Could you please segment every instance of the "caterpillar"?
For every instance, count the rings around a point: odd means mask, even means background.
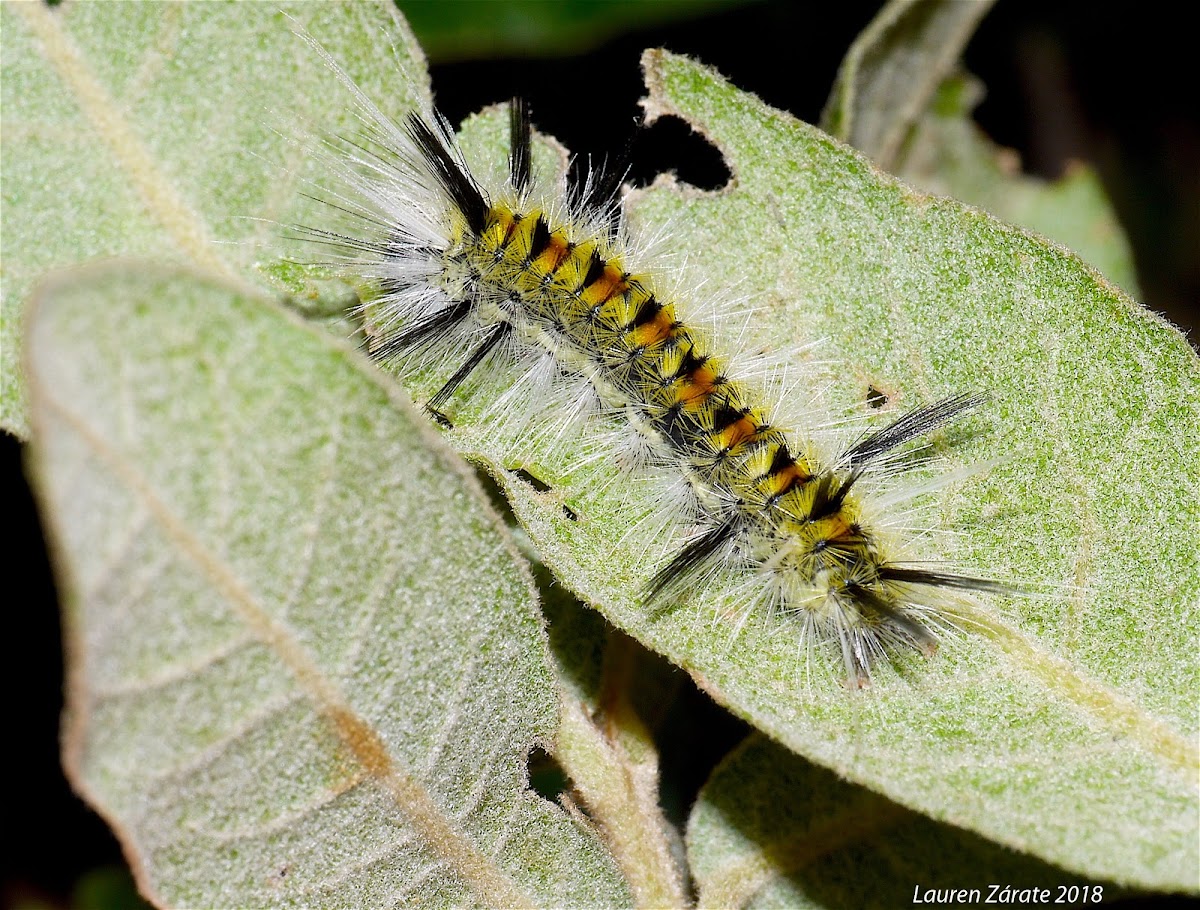
[[[644,263],[623,216],[619,169],[588,169],[565,187],[548,185],[533,173],[531,114],[519,98],[510,103],[508,172],[492,186],[470,168],[447,121],[431,108],[411,113],[401,125],[381,113],[319,46],[315,48],[358,101],[364,135],[325,146],[324,157],[342,186],[326,201],[341,219],[337,227],[302,227],[300,236],[339,250],[327,264],[370,289],[363,306],[373,315],[371,354],[385,368],[400,375],[436,373],[440,383],[423,405],[439,423],[451,424],[446,409],[470,378],[514,366],[521,377],[502,397],[544,394],[546,375],[577,390],[564,420],[594,413],[616,425],[622,438],[612,453],[633,471],[656,470],[678,478],[665,509],[675,517],[674,553],[646,569],[645,608],[670,609],[688,590],[701,590],[722,573],[745,578],[745,606],[787,615],[804,640],[834,642],[852,688],[868,683],[872,666],[900,648],[934,654],[940,632],[952,624],[930,591],[1007,591],[1000,583],[903,561],[894,533],[873,523],[861,490],[864,477],[900,472],[906,447],[982,404],[986,396],[969,391],[911,410],[881,429],[861,434],[831,459],[778,416],[780,406],[712,329],[696,318],[697,303]],[[526,401],[517,410],[536,414],[539,403]]]

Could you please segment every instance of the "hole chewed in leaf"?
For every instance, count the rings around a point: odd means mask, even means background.
[[[571,781],[558,761],[540,746],[533,746],[526,759],[529,789],[541,797],[556,805],[560,805],[560,798],[571,789]]]
[[[526,482],[531,486],[539,493],[548,493],[552,490],[551,486],[524,468],[519,468],[512,471],[515,475]],[[566,518],[571,521],[578,521],[578,514],[571,508],[564,503],[560,505]]]
[[[551,487],[545,482],[524,468],[513,471],[515,475],[528,483],[539,493],[545,493],[550,491]]]
[[[638,186],[650,185],[659,173],[672,172],[679,181],[701,190],[714,192],[725,189],[732,181],[732,174],[721,153],[714,145],[682,119],[671,115],[664,115],[657,118],[637,134],[635,142],[635,155],[629,176],[629,181]]]

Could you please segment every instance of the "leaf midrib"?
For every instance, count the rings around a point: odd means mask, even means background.
[[[43,2],[26,2],[9,4],[42,43],[43,57],[53,68],[85,117],[108,148],[138,194],[147,213],[162,227],[178,248],[195,263],[224,278],[238,277],[227,262],[214,253],[215,242],[206,229],[207,222],[179,193],[140,138],[137,131],[86,62],[80,50],[61,27],[60,15]]]

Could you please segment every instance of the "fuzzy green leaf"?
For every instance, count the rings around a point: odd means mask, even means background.
[[[1138,286],[1131,248],[1097,174],[1086,164],[1075,162],[1059,180],[1050,181],[1021,173],[1016,154],[992,144],[971,118],[971,112],[984,93],[977,80],[960,74],[946,78],[933,105],[921,116],[896,172],[910,184],[937,194],[949,195],[1038,233],[1076,252],[1089,264],[1130,294],[1137,295]]]
[[[848,50],[822,118],[822,128],[867,155],[875,164],[919,188],[976,205],[1006,221],[1034,230],[1080,254],[1084,260],[1136,297],[1137,285],[1131,249],[1097,175],[1087,166],[1076,162],[1062,179],[1053,182],[1023,174],[1014,151],[997,148],[972,120],[971,113],[985,92],[979,81],[958,71],[960,54],[991,5],[991,0],[967,3],[956,0],[889,0]]]
[[[406,27],[387,4],[262,3],[248,4],[135,3],[66,4],[52,8],[41,2],[1,4],[3,51],[0,75],[4,121],[2,206],[7,230],[0,302],[0,427],[23,437],[26,433],[23,381],[20,376],[20,330],[24,302],[39,277],[51,269],[112,255],[155,255],[197,265],[213,273],[305,293],[303,272],[281,267],[282,225],[312,221],[313,202],[300,195],[316,164],[294,142],[298,122],[331,132],[353,129],[355,112],[338,93],[336,80],[292,30],[304,26],[315,34],[384,109],[400,117],[416,97],[429,97],[424,59]],[[396,79],[393,59],[406,68],[409,79]]]
[[[1007,889],[1049,891],[1050,902],[1061,897],[1071,906],[1111,901],[1119,895],[1114,887],[1090,882],[956,828],[931,821],[863,788],[854,787],[755,733],[725,759],[703,788],[688,824],[687,843],[689,862],[703,907],[790,908],[794,910],[820,910],[824,908],[894,908],[919,902],[932,905],[1000,903],[1030,905],[1037,899],[1001,900]],[[968,897],[958,900],[944,895],[962,889]]]
[[[991,8],[994,0],[890,0],[852,44],[844,59],[822,117],[822,128],[863,152],[884,169],[893,170],[911,131],[922,117],[940,85],[957,64],[959,56],[980,21]]]
[[[74,784],[115,824],[144,893],[169,906],[379,906],[395,902],[463,906],[617,905],[630,900],[621,876],[594,831],[526,789],[525,753],[557,736],[559,704],[530,576],[471,475],[399,391],[360,357],[250,293],[170,268],[115,264],[91,267],[44,286],[30,316],[27,339],[33,433],[31,465],[52,537],[64,597],[71,668],[65,758]]]

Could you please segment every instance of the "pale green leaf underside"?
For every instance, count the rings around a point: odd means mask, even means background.
[[[789,908],[795,910],[854,908],[888,910],[914,903],[914,892],[924,895],[930,890],[980,889],[978,904],[990,896],[989,886],[1049,889],[1053,899],[1060,897],[1058,886],[1088,887],[1087,903],[1099,903],[1117,898],[1117,889],[1103,884],[1097,901],[1095,884],[967,832],[934,822],[868,791],[845,783],[829,772],[799,758],[755,733],[725,759],[705,785],[688,823],[687,844],[689,863],[699,894],[699,907]],[[1077,892],[1070,905],[1082,904]]]
[[[950,195],[1067,246],[1125,291],[1136,294],[1138,286],[1131,248],[1097,174],[1089,167],[1077,162],[1059,180],[1049,181],[1017,172],[1015,155],[994,145],[971,118],[971,110],[982,95],[982,90],[971,77],[952,77],[943,84],[940,98],[920,120],[897,171],[906,181],[931,192]]]
[[[967,42],[980,21],[991,8],[994,0],[976,0],[967,4],[958,0],[889,0],[851,45],[841,66],[822,117],[822,128],[867,155],[884,169],[893,170],[913,127],[921,118],[942,81],[956,65]]]
[[[593,495],[617,470],[610,462],[580,470],[551,453],[515,456],[471,418],[483,401],[463,403],[454,437],[460,450],[484,459],[500,474],[519,516],[559,578],[638,640],[686,668],[712,695],[785,745],[916,810],[1093,876],[1154,887],[1195,889],[1197,881],[1196,739],[1198,540],[1198,361],[1179,334],[1063,250],[963,205],[911,191],[827,137],[739,92],[702,67],[662,52],[647,56],[652,113],[678,113],[710,137],[727,156],[735,181],[725,193],[699,194],[661,185],[631,201],[632,217],[642,225],[670,224],[671,249],[713,287],[735,287],[758,307],[753,332],[765,345],[819,341],[834,407],[852,409],[874,386],[908,406],[964,390],[986,390],[991,398],[972,429],[947,451],[952,464],[998,463],[941,494],[934,526],[960,535],[948,558],[997,578],[1058,585],[1066,594],[988,600],[976,615],[986,631],[949,641],[935,660],[907,659],[879,672],[870,691],[849,694],[818,664],[813,674],[786,619],[752,617],[736,635],[719,604],[695,603],[658,616],[641,607],[641,592],[654,561],[618,548],[638,501]],[[541,495],[499,470],[519,461],[554,488]],[[581,518],[571,522],[559,506],[564,500]]]
[[[619,874],[595,834],[526,788],[524,758],[531,745],[554,737],[559,706],[530,577],[471,476],[397,390],[356,355],[259,299],[174,269],[118,264],[91,268],[46,286],[31,314],[27,338],[33,424],[32,465],[61,570],[71,668],[65,756],[72,778],[116,827],[145,892],[172,906],[616,905],[630,900]]]
[[[970,116],[985,91],[978,81],[959,72],[961,54],[977,25],[991,7],[990,0],[968,3],[957,0],[889,0],[847,51],[823,116],[822,128],[867,155],[874,163],[919,188],[974,204],[1004,220],[1034,230],[1076,252],[1108,278],[1136,297],[1137,285],[1131,250],[1099,179],[1090,168],[1078,163],[1061,179],[1052,182],[1020,173],[1015,153],[995,147]]]
[[[388,112],[399,116],[428,91],[424,60],[407,28],[388,4],[276,2],[241,4],[169,3],[71,3],[53,9],[42,3],[0,4],[4,53],[1,83],[4,121],[2,206],[6,223],[0,335],[0,427],[24,437],[26,422],[19,345],[22,307],[38,278],[50,270],[109,255],[154,255],[199,265],[216,274],[239,277],[266,286],[256,266],[275,263],[282,253],[282,225],[312,221],[313,203],[299,194],[316,175],[313,161],[290,137],[315,129],[349,132],[355,124],[355,113],[336,89],[336,80],[292,30],[303,26],[316,33],[358,83]],[[393,58],[413,75],[397,79]]]

